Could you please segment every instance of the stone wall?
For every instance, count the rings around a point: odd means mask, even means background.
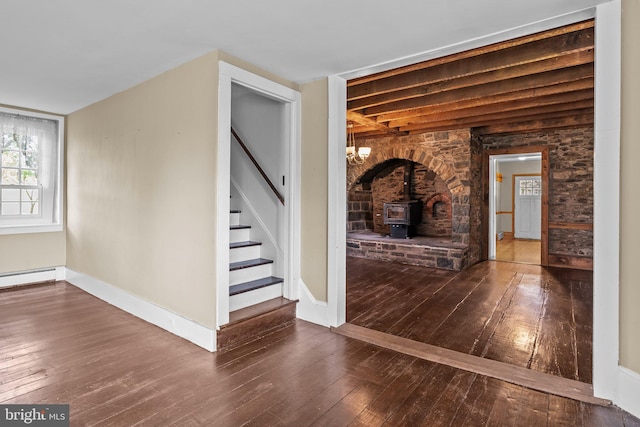
[[[412,199],[422,201],[423,212],[422,221],[416,228],[417,234],[423,236],[451,236],[452,232],[451,221],[451,194],[445,182],[432,171],[423,165],[414,163],[414,168],[412,180]],[[390,163],[373,178],[371,185],[373,232],[386,235],[390,233],[390,226],[384,224],[383,203],[402,200],[404,193],[404,164]],[[435,203],[430,203],[431,199],[439,194],[446,195],[446,200]]]
[[[370,138],[356,141],[358,146],[368,146],[372,148],[372,155],[361,165],[349,165],[347,169],[347,188],[349,193],[359,185],[358,181],[365,173],[377,165],[391,159],[401,159],[410,160],[423,166],[434,174],[445,183],[451,199],[452,215],[453,219],[451,234],[453,242],[470,244],[469,228],[470,200],[470,174],[471,152],[470,146],[471,134],[469,128],[444,132],[434,132],[398,137]]]
[[[348,194],[348,205],[347,232],[355,232],[373,229],[373,207],[372,194],[370,185],[363,187],[364,186],[359,186],[352,189]]]
[[[576,226],[593,226],[593,174],[594,136],[592,127],[560,130],[509,136],[483,136],[482,141],[484,148],[499,148],[533,146],[549,146],[549,254],[582,257],[592,257],[593,245],[593,232],[589,229],[572,229]],[[567,228],[558,228],[558,223]]]

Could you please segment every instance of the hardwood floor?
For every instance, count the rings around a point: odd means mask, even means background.
[[[455,272],[388,263],[360,258],[347,258],[347,321],[353,324],[439,347],[494,360],[581,382],[592,383],[592,272],[573,270],[551,269],[531,265],[499,262],[483,262],[460,272]]]
[[[515,262],[541,265],[541,243],[539,240],[535,240],[513,239],[515,238],[505,236],[503,239],[496,242],[496,261],[502,261]]]
[[[405,355],[331,333],[328,329],[298,320],[294,324],[263,339],[222,354],[211,353],[105,303],[64,282],[54,284],[0,292],[0,404],[19,403],[70,403],[72,426],[187,426],[196,425],[237,426],[375,426],[379,425],[486,426],[640,426],[640,420],[614,407],[597,406],[547,394]]]

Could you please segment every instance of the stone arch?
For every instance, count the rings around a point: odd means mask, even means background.
[[[444,181],[452,194],[457,194],[464,191],[464,186],[461,180],[457,175],[452,160],[434,157],[421,148],[402,150],[398,147],[388,147],[390,148],[375,151],[363,164],[350,166],[347,175],[347,191],[351,190],[365,174],[378,165],[394,159],[409,160],[421,164],[430,169],[440,178]]]

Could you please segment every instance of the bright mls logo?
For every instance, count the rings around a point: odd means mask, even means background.
[[[26,426],[69,427],[69,405],[62,405],[58,404],[50,405],[0,405],[0,426]]]

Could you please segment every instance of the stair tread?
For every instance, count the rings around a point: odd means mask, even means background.
[[[262,244],[262,242],[250,241],[243,241],[239,242],[236,242],[230,243],[230,249],[242,248],[246,247],[263,245]]]
[[[283,297],[278,297],[252,306],[233,311],[229,313],[229,323],[223,327],[230,325],[266,314],[292,304],[296,304],[298,300],[289,300]]]
[[[252,227],[248,225],[230,225],[230,229],[233,230],[244,229],[248,229]]]
[[[253,259],[244,261],[234,262],[229,264],[229,270],[232,271],[263,265],[273,263],[273,260],[262,258]]]
[[[230,286],[229,291],[229,295],[231,296],[258,289],[283,282],[283,279],[274,276],[270,276],[259,279]]]

